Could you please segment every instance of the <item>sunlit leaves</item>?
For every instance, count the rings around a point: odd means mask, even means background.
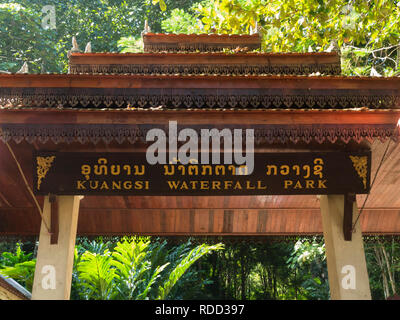
[[[196,12],[205,26],[198,32],[235,33],[249,33],[250,27],[254,27],[256,22],[263,39],[262,46],[264,51],[287,52],[303,52],[331,50],[332,44],[336,50],[347,51],[346,56],[348,60],[343,63],[343,73],[347,75],[369,75],[373,65],[382,75],[398,75],[399,69],[397,53],[381,50],[382,55],[378,57],[373,51],[393,45],[398,45],[400,41],[400,1],[334,0],[276,0],[272,1],[262,0],[210,0],[209,4],[198,5]],[[370,55],[362,60],[357,52],[363,48],[367,49]]]
[[[113,289],[115,274],[115,269],[111,269],[112,263],[112,259],[108,250],[103,254],[97,254],[88,251],[84,253],[78,266],[78,270],[82,288],[86,289],[84,293],[87,299],[97,299],[101,300],[110,299],[115,296]]]
[[[158,3],[160,7],[160,8],[162,11],[166,11],[167,6],[166,5],[166,4],[164,0],[152,0],[152,4],[154,5]]]
[[[235,0],[215,0],[208,6],[198,6],[197,11],[205,25],[205,29],[215,29],[219,33],[244,33],[257,22],[261,27],[264,35],[267,48],[282,51],[289,51],[293,49],[293,45],[300,44],[302,51],[307,51],[309,46],[308,39],[312,39],[312,49],[317,50],[324,50],[332,40],[336,40],[339,44],[350,43],[356,45],[369,42],[378,47],[384,43],[387,37],[399,31],[399,8],[396,1],[358,1],[336,0],[323,1],[313,0],[277,0],[273,1],[251,0],[247,1]],[[271,27],[275,27],[275,34],[267,34]],[[270,36],[275,41],[271,43]]]
[[[170,17],[164,20],[161,24],[163,31],[174,33],[178,33],[188,34],[195,33],[198,29],[198,22],[193,16],[186,12],[182,9],[177,8],[173,10],[172,9]]]
[[[21,248],[21,244],[17,242],[15,252],[3,252],[0,257],[0,273],[4,276],[9,277],[17,281],[31,291],[32,290],[34,270],[35,270],[35,259],[32,259],[32,253],[25,253]]]
[[[220,244],[214,245],[207,245],[203,244],[194,248],[186,255],[183,258],[178,264],[171,272],[168,278],[164,283],[159,289],[159,293],[156,299],[165,299],[168,295],[173,287],[191,265],[203,256],[213,251],[222,249],[224,247]]]
[[[133,53],[144,52],[144,46],[142,38],[136,38],[132,36],[128,36],[130,37],[122,37],[118,42],[118,46],[120,50],[121,53],[125,53],[129,52]]]
[[[190,243],[179,246],[169,252],[165,247],[165,243],[152,244],[148,238],[136,238],[124,239],[116,244],[115,248],[111,252],[107,249],[100,254],[87,251],[77,260],[77,283],[80,288],[80,296],[85,299],[127,299],[132,300],[155,299],[166,299],[175,285],[193,263],[210,252],[221,249],[221,245],[199,245],[188,251],[191,247]]]

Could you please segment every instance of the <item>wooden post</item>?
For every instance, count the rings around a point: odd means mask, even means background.
[[[39,239],[39,243],[32,294],[32,300],[67,300],[70,296],[75,243],[76,237],[80,196],[58,196],[58,240],[55,244],[51,235],[42,221]],[[49,200],[49,196],[46,196],[44,201],[43,216],[49,226],[51,225],[51,208],[53,207]]]
[[[346,240],[343,227],[345,206],[345,195],[321,195],[320,202],[322,216],[323,232],[324,236],[331,298],[333,300],[370,300],[371,296],[362,237],[359,223],[356,224],[350,241]],[[353,207],[352,221],[355,221],[357,214],[357,204],[354,200]]]

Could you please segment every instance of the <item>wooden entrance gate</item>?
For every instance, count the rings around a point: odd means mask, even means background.
[[[220,48],[259,46],[259,35],[245,36],[187,36],[144,34],[145,47],[154,51],[140,54],[71,53],[69,74],[22,74],[0,75],[0,235],[41,235],[33,295],[33,299],[67,299],[69,295],[75,235],[140,235],[277,236],[325,234],[331,295],[332,299],[370,299],[370,295],[361,235],[376,234],[400,234],[397,164],[398,160],[399,78],[340,77],[340,59],[336,53],[281,54],[246,52],[228,54]],[[232,175],[229,167],[211,168],[212,174],[201,175],[204,163],[191,163],[193,176],[186,176],[189,164],[178,169],[179,163],[166,163],[141,180],[121,175],[124,165],[140,166],[145,164],[143,155],[152,143],[145,139],[150,129],[158,128],[167,131],[171,121],[197,132],[203,129],[254,130],[255,176]],[[321,164],[317,159],[324,160],[326,180],[314,167]],[[138,163],[124,162],[131,156],[121,157],[121,153],[137,154]],[[99,174],[105,158],[107,162],[107,177],[95,173],[95,165]],[[183,42],[187,51],[210,50],[206,52],[176,52]],[[171,180],[165,173],[173,168],[177,175]],[[177,187],[170,191],[168,181],[178,181]],[[52,275],[56,276],[54,284],[42,280]],[[358,209],[367,197],[361,216]],[[151,187],[142,181],[153,182]]]

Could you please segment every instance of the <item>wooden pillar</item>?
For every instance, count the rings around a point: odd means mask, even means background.
[[[51,235],[42,220],[39,242],[32,294],[32,300],[65,300],[70,298],[74,252],[77,228],[79,205],[81,196],[57,196],[57,205],[52,204],[47,195],[44,202],[43,217],[51,228],[53,235]],[[53,223],[50,219],[53,218]],[[59,234],[54,235],[54,232]]]
[[[346,241],[344,235],[344,219],[345,195],[321,195],[320,202],[322,216],[323,232],[324,236],[331,298],[333,300],[370,300],[371,296],[363,242],[359,223],[355,224],[355,229],[351,236],[351,241]],[[355,221],[358,213],[356,200],[353,203],[353,213],[352,221]]]

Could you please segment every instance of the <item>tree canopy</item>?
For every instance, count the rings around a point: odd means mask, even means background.
[[[342,56],[342,66],[344,74],[353,75],[384,75],[391,76],[399,74],[400,14],[400,1],[384,0],[329,0],[325,1],[319,0],[212,0],[195,7],[196,16],[201,19],[202,27],[197,31],[224,33],[247,33],[257,29],[263,37],[263,51],[282,52],[309,52],[339,50]]]
[[[166,0],[164,11],[149,0],[75,0],[67,1],[55,0],[51,2],[55,10],[55,28],[43,28],[43,21],[50,14],[43,9],[49,2],[42,0],[0,0],[0,70],[15,72],[22,66],[23,62],[28,62],[30,72],[66,72],[68,68],[67,51],[72,48],[71,40],[74,35],[82,51],[90,40],[93,52],[119,52],[118,42],[121,38],[130,36],[139,37],[144,28],[144,23],[146,19],[151,22],[152,31],[161,32],[161,21],[167,18],[170,12],[176,8],[186,9],[192,5],[190,0]]]
[[[343,73],[347,75],[380,75],[391,76],[399,74],[400,1],[388,0],[234,0],[207,0],[199,1],[175,0],[93,0],[51,1],[55,14],[55,26],[51,28],[43,27],[43,21],[47,19],[49,14],[44,8],[48,3],[43,0],[0,0],[0,70],[15,72],[27,61],[31,72],[67,72],[67,52],[71,47],[71,39],[75,35],[82,51],[89,40],[94,52],[140,51],[141,45],[139,40],[144,27],[144,21],[148,19],[152,32],[189,33],[249,33],[258,30],[262,37],[262,50],[276,52],[341,51]]]

